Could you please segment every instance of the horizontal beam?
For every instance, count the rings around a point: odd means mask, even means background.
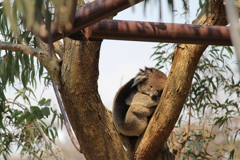
[[[66,34],[66,35],[70,35],[80,31],[81,30],[93,24],[109,17],[115,15],[119,12],[142,1],[143,0],[96,0],[83,6],[78,9],[75,14],[75,17],[73,29],[71,32]],[[63,35],[57,32],[56,25],[57,24],[53,23],[51,25],[51,32],[49,33],[46,28],[46,25],[41,26],[38,35],[41,40],[47,43],[51,40],[53,42],[63,38]]]
[[[87,39],[92,40],[99,40],[106,39],[121,40],[142,41],[157,42],[180,43],[194,44],[213,45],[222,45],[231,46],[232,44],[230,38],[229,27],[221,26],[194,25],[186,24],[163,23],[155,22],[128,21],[118,20],[104,20],[85,29],[85,35]],[[84,37],[82,37],[82,40],[84,40]],[[79,38],[81,39],[81,36]]]

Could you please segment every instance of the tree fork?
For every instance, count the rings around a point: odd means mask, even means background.
[[[98,93],[98,88],[97,83],[99,71],[98,70],[99,53],[101,41],[96,42],[92,41],[84,42],[72,40],[68,38],[65,38],[65,52],[63,55],[63,60],[61,68],[61,83],[62,85],[60,91],[64,105],[73,129],[80,144],[82,152],[87,159],[95,160],[104,159],[114,160],[119,159],[123,160],[128,159],[126,153],[123,148],[119,137],[113,125],[111,116],[103,104]]]

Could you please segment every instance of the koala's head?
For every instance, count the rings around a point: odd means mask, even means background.
[[[156,69],[152,68],[145,68],[145,70],[141,70],[140,68],[140,71],[134,79],[134,83],[133,83],[132,87],[137,86],[138,90],[139,91],[144,94],[145,94],[149,95],[152,99],[160,97],[164,88],[167,78],[165,74],[162,72]]]

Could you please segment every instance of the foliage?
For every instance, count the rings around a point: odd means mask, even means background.
[[[0,143],[5,145],[0,145],[0,154],[5,160],[13,150],[18,150],[22,156],[27,154],[29,159],[53,156],[56,156],[55,148],[53,152],[53,146],[58,135],[57,128],[58,124],[63,124],[61,119],[62,117],[51,105],[51,99],[37,98],[34,93],[40,81],[40,82],[44,81],[45,86],[49,86],[49,75],[45,73],[43,65],[32,56],[7,50],[3,51],[1,49],[0,56]],[[35,37],[29,28],[39,27],[42,22],[43,13],[45,14],[47,20],[50,19],[51,15],[49,10],[43,8],[52,5],[46,1],[39,1],[17,0],[9,1],[7,0],[0,3],[0,30],[1,38],[0,42],[8,42],[27,45],[36,48],[37,45]],[[7,90],[15,90],[15,97],[11,96],[12,100],[8,96]],[[10,95],[14,95],[12,91]]]
[[[22,90],[16,89],[18,95],[12,101],[8,99],[5,109],[2,115],[3,117],[3,122],[0,128],[0,138],[1,144],[6,144],[0,146],[0,153],[6,160],[8,156],[13,151],[12,145],[15,144],[20,151],[21,156],[28,155],[28,159],[36,158],[40,158],[46,156],[54,155],[52,144],[53,146],[58,135],[57,128],[55,124],[57,120],[62,126],[62,121],[60,121],[61,115],[57,113],[58,112],[51,107],[51,100],[43,98],[38,101],[37,105],[31,105],[29,98],[33,98],[33,100],[37,100],[34,94],[30,88],[23,88]],[[17,100],[20,94],[25,103],[18,103]],[[30,97],[28,92],[31,92]],[[48,124],[45,122],[50,121]],[[26,105],[23,104],[26,103]]]
[[[240,149],[239,136],[239,121],[238,117],[240,114],[239,110],[240,94],[240,84],[239,75],[234,72],[236,65],[233,53],[231,47],[227,46],[222,47],[216,46],[209,46],[207,50],[200,59],[198,66],[193,79],[191,92],[185,104],[184,109],[178,121],[179,132],[181,132],[182,128],[190,123],[191,127],[190,134],[191,135],[186,144],[184,150],[183,159],[186,159],[190,157],[194,159],[207,159],[211,158],[215,159],[226,158],[226,159],[239,158]],[[170,65],[172,57],[169,52],[174,46],[171,44],[160,43],[156,48],[156,52],[152,55],[157,62],[156,67],[162,68]],[[183,120],[190,116],[192,117],[188,122]]]
[[[6,99],[5,96],[4,91],[7,85],[14,85],[16,80],[18,80],[22,83],[24,87],[27,87],[30,82],[32,86],[36,86],[36,80],[35,78],[37,74],[41,77],[44,70],[42,65],[31,56],[23,54],[17,53],[7,50],[0,52],[0,84],[1,88],[0,93],[1,91],[0,98],[1,101],[0,106],[0,110],[2,113],[5,109],[5,103]],[[24,27],[22,19],[23,17],[21,13],[17,10],[17,6],[20,3],[16,1],[12,1],[13,3],[8,2],[10,1],[5,1],[0,3],[0,19],[1,23],[0,27],[1,41],[15,43],[24,44],[36,47],[36,41],[34,37],[31,32],[27,30]],[[12,12],[12,16],[8,19],[6,14],[11,14]],[[13,27],[20,27],[18,28],[13,29]],[[19,10],[25,11],[23,8]],[[0,117],[0,121],[2,121],[1,115]],[[10,22],[13,25],[9,25]],[[18,21],[15,19],[19,18]],[[16,32],[17,30],[17,36]]]

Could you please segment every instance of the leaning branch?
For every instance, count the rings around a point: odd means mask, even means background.
[[[161,99],[153,116],[151,120],[135,153],[135,159],[142,160],[151,159],[151,160],[156,158],[159,152],[159,149],[163,147],[163,146],[173,129],[177,121],[189,91],[194,73],[198,62],[202,54],[207,47],[206,45],[200,45],[178,44],[174,52],[174,58],[172,66]],[[205,13],[200,13],[200,16],[194,22],[195,24],[214,25],[227,25],[225,9],[224,10],[223,0],[215,1],[209,1],[209,8],[205,8]]]

